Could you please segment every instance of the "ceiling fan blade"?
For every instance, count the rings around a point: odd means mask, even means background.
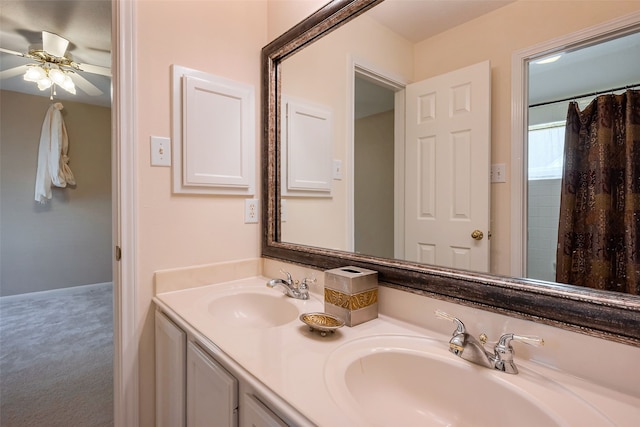
[[[86,79],[82,76],[76,73],[70,73],[72,79],[75,85],[86,93],[91,96],[98,96],[104,94],[101,90]]]
[[[109,68],[95,65],[78,63],[76,68],[80,70],[80,71],[84,71],[89,73],[102,75],[104,76],[111,77],[111,71]]]
[[[19,52],[3,48],[0,48],[0,52],[1,52],[14,55],[17,56],[26,57],[28,56],[23,53]]]
[[[68,40],[51,32],[43,31],[42,30],[43,50],[53,56],[61,58],[64,57],[66,51],[69,44]]]
[[[20,75],[25,73],[28,67],[25,65],[21,65],[23,66],[14,67],[0,72],[0,80],[9,78]]]

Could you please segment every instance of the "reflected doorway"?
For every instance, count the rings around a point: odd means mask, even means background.
[[[355,98],[354,109],[354,137],[353,160],[354,190],[354,252],[386,258],[394,258],[394,150],[395,92],[356,72],[354,83]]]

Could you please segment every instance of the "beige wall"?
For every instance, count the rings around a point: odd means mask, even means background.
[[[350,205],[348,201],[352,196],[349,192],[353,170],[350,164],[353,160],[350,143],[353,133],[353,124],[348,121],[350,117],[347,93],[353,92],[353,77],[349,64],[354,60],[366,65],[373,64],[378,71],[408,82],[413,71],[413,45],[367,16],[361,16],[283,61],[282,69],[282,94],[297,100],[326,107],[332,111],[333,127],[333,159],[342,160],[343,178],[332,182],[332,198],[287,197],[287,221],[282,224],[282,240],[306,245],[343,250],[353,250],[350,244],[353,231],[348,228]]]
[[[491,272],[508,275],[510,271],[510,212],[511,130],[511,57],[514,52],[624,15],[640,9],[640,1],[568,1],[522,0],[504,7],[470,22],[416,44],[415,49],[415,80],[417,81],[489,59],[492,67],[492,163],[507,163],[507,184],[491,184],[492,198],[491,209],[492,213]]]
[[[150,167],[149,136],[171,136],[170,67],[173,63],[255,86],[256,93],[256,147],[260,146],[259,102],[260,98],[260,50],[267,42],[267,18],[266,1],[159,1],[139,0],[137,4],[136,109],[138,170],[137,185],[137,310],[139,314],[140,426],[154,426],[154,381],[153,274],[156,270],[256,257],[260,255],[260,224],[244,224],[244,197],[173,195],[171,191],[171,168]],[[260,165],[256,149],[256,165]]]
[[[48,98],[0,90],[0,242],[0,295],[3,296],[112,281],[111,216],[111,109],[66,101],[62,112],[69,137],[69,164],[78,184],[72,188],[53,188],[51,201],[46,204],[39,204],[33,200],[40,134],[45,114],[51,103]]]
[[[326,4],[328,0],[267,0],[268,4],[267,17],[268,32],[267,34],[270,42],[285,32],[293,26]]]

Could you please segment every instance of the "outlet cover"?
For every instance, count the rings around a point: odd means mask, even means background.
[[[259,213],[260,215],[259,206],[259,199],[245,199],[245,223],[259,223]]]

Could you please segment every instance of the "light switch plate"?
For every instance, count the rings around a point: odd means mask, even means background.
[[[170,139],[166,137],[151,136],[151,166],[171,166],[171,154]]]
[[[342,165],[342,161],[334,158],[333,163],[333,171],[332,176],[333,174],[333,179],[337,180],[341,180],[343,178]]]
[[[506,165],[502,163],[503,164],[492,164],[491,167],[491,180],[489,180],[493,183],[506,183]]]
[[[286,222],[287,220],[287,200],[285,199],[281,199],[280,222]]]

